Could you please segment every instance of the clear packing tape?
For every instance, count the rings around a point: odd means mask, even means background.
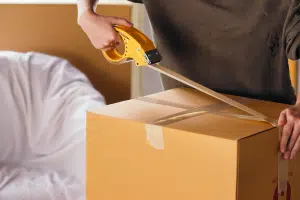
[[[151,98],[152,97],[139,97],[138,100],[149,103],[168,106],[185,110],[156,120],[151,124],[147,124],[145,128],[146,130],[147,139],[152,146],[157,149],[164,149],[164,146],[162,126],[170,124],[208,113],[227,117],[231,117],[239,119],[251,120],[265,122],[269,123],[273,126],[278,128],[279,132],[279,139],[280,141],[282,131],[282,127],[277,127],[275,121],[276,120],[265,121],[271,118],[265,118],[263,119],[256,116],[223,112],[221,111],[233,105],[228,104],[224,102],[198,107],[185,105],[163,100]],[[288,160],[284,160],[280,151],[278,151],[278,200],[282,199],[282,200],[286,199],[287,192],[289,167],[288,166]]]

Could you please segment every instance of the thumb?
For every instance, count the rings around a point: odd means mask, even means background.
[[[278,124],[279,126],[283,126],[287,123],[286,110],[285,110],[283,111],[282,111],[280,115],[278,120]]]
[[[123,18],[117,17],[108,17],[108,20],[112,23],[110,24],[117,25],[121,25],[130,27],[134,25],[133,24],[127,20]]]

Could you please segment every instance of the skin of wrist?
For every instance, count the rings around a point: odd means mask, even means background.
[[[81,26],[86,20],[86,19],[90,20],[92,17],[96,16],[96,14],[93,10],[89,8],[89,9],[84,10],[78,17],[78,21],[77,19],[79,25]]]

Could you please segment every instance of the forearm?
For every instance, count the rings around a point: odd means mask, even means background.
[[[83,13],[88,10],[93,11],[97,10],[96,9],[97,4],[99,0],[77,0],[78,15],[78,19],[82,14]]]
[[[300,92],[298,92],[297,95],[297,99],[296,104],[299,104],[300,106]]]

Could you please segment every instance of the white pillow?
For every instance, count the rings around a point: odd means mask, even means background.
[[[8,51],[0,51],[0,176],[0,199],[45,200],[70,200],[85,199],[85,112],[91,102],[100,106],[105,105],[104,97],[97,91],[93,87],[86,76],[74,67],[67,61],[61,58],[33,52],[23,53]]]

